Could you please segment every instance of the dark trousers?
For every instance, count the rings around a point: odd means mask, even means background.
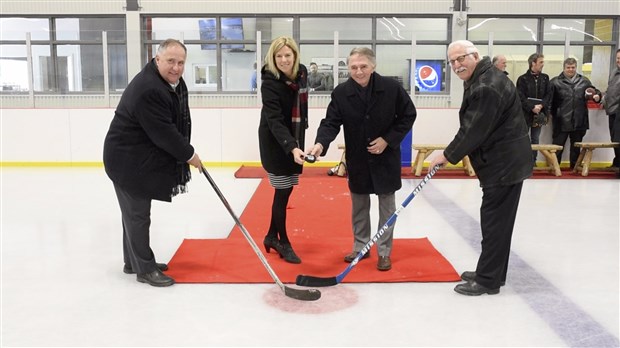
[[[542,130],[542,126],[540,127],[531,127],[530,134],[531,144],[539,144],[540,142],[540,135]],[[532,151],[532,154],[534,165],[536,162],[538,151]]]
[[[555,145],[559,145],[565,147],[566,140],[570,137],[570,154],[569,158],[570,164],[570,168],[574,168],[577,160],[581,150],[573,145],[577,142],[581,142],[586,133],[586,130],[576,130],[569,132],[563,132],[555,131],[553,132],[552,143]],[[555,152],[559,163],[561,163],[562,156],[563,150]]]
[[[616,122],[617,114],[609,114],[609,124],[610,138],[612,142],[616,142],[620,141],[620,122]],[[613,148],[614,152],[614,158],[611,164],[616,167],[620,167],[620,148],[616,147],[618,148]]]
[[[478,262],[476,270],[476,282],[490,289],[496,289],[500,287],[500,283],[506,279],[511,243],[512,235],[522,188],[522,182],[517,184],[508,186],[498,186],[483,188],[483,196],[480,210],[482,239],[482,250]]]
[[[115,191],[117,196],[122,215],[123,235],[123,255],[125,264],[131,265],[133,271],[139,274],[149,273],[156,270],[156,263],[154,255],[150,247],[150,221],[151,200],[135,196],[122,189],[119,185],[114,184]]]

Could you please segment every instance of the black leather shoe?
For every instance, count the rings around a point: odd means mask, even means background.
[[[164,274],[158,269],[152,272],[143,274],[137,274],[137,281],[143,283],[147,283],[153,286],[158,287],[165,287],[173,285],[175,282],[173,278],[169,277]]]
[[[464,281],[470,282],[475,281],[476,273],[473,271],[466,271],[462,273],[460,277]],[[505,281],[501,281],[500,284],[500,286],[504,286],[506,282]]]
[[[345,256],[344,259],[345,262],[350,263],[356,258],[359,253],[360,252],[354,251],[353,252]],[[361,257],[360,261],[364,259],[366,259],[370,257],[370,251],[369,251]]]
[[[282,251],[280,255],[281,258],[284,258],[285,261],[291,263],[295,264],[299,264],[301,263],[301,259],[296,255],[290,244],[282,244]]]
[[[134,272],[131,266],[132,265],[125,264],[123,268],[123,272],[127,274],[134,274],[137,272]],[[163,263],[157,263],[157,268],[161,271],[167,271],[168,269],[168,268],[167,264]]]
[[[479,284],[474,281],[468,282],[457,285],[453,290],[458,293],[463,295],[474,296],[478,296],[483,294],[487,294],[492,295],[500,293],[500,288],[494,289],[490,289],[483,286]]]
[[[377,269],[380,271],[387,271],[391,269],[392,267],[391,260],[389,256],[379,256],[378,262],[377,265]]]

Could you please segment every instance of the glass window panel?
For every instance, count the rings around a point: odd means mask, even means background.
[[[2,40],[26,40],[26,33],[30,31],[32,40],[50,40],[49,31],[50,33],[49,24],[49,20],[45,18],[26,18],[10,17],[8,18],[0,18],[0,26],[2,34]]]
[[[0,91],[5,92],[22,92],[29,91],[28,78],[26,45],[0,45],[0,50],[2,53],[0,59]]]
[[[171,38],[182,40],[215,40],[217,37],[215,18],[190,18],[185,17],[181,18],[152,18],[151,40],[162,41]]]
[[[427,40],[447,40],[448,32],[448,23],[446,18],[412,18],[385,17],[377,19],[377,40],[411,41],[413,36],[416,35],[416,41]]]
[[[60,45],[57,47],[56,68],[56,85],[57,91],[63,93],[68,91],[99,92],[104,90],[103,65],[103,53],[102,46],[98,45]]]
[[[446,87],[446,54],[447,46],[443,45],[417,45],[415,49],[416,55],[416,70],[420,71],[421,68],[426,67],[423,74],[418,77],[414,74],[416,86],[415,91],[425,93],[440,93],[445,91]],[[411,91],[410,77],[410,73],[412,50],[411,45],[377,45],[376,55],[377,57],[377,66],[376,70],[379,74],[397,79],[407,91]]]
[[[34,91],[39,92],[51,92],[55,91],[50,81],[53,81],[54,71],[53,65],[51,64],[50,51],[50,45],[33,45],[32,48],[33,74]]]
[[[598,42],[607,41],[611,41],[612,35],[613,19],[607,19],[603,20],[597,19],[545,19],[544,24],[544,41],[564,41],[567,35],[571,41],[593,41]]]
[[[260,19],[254,18],[237,18],[241,20],[241,24],[240,28],[242,31],[242,36],[244,40],[254,40],[255,42],[256,37],[257,25],[257,21]],[[225,21],[224,17],[223,20]]]
[[[538,28],[538,19],[532,18],[469,18],[468,23],[468,38],[470,41],[489,40],[489,32],[493,32],[493,40],[508,40],[513,41],[517,40],[530,41],[537,41],[541,39],[537,36]]]
[[[493,44],[492,55],[505,55],[507,62],[506,72],[508,72],[508,76],[515,84],[519,76],[527,72],[529,68],[527,60],[530,55],[536,52],[536,45],[497,45]],[[477,45],[478,50],[482,56],[486,56],[490,54],[488,45]],[[545,65],[543,72],[547,73]],[[545,56],[545,62],[547,62],[547,58]]]
[[[368,40],[372,38],[372,22],[371,18],[300,18],[300,40],[333,40],[335,31],[339,31],[339,40]]]
[[[109,78],[109,85],[110,91],[123,91],[128,84],[127,67],[127,54],[126,45],[108,45],[108,58],[109,68],[108,72]]]
[[[242,18],[238,17],[222,17],[221,20],[221,40],[244,40],[244,22]]]
[[[125,41],[125,20],[122,18],[59,18],[55,20],[56,28],[56,38],[59,40],[85,40],[102,41],[102,32],[106,30],[109,41]]]
[[[240,91],[247,92],[252,90],[250,82],[252,78],[254,70],[254,64],[256,61],[255,45],[247,45],[248,51],[241,51],[233,49],[226,49],[222,50],[222,91]]]
[[[265,19],[266,23],[257,23],[257,29],[261,30],[262,40],[266,40],[270,41],[278,37],[283,36],[293,37],[293,18],[273,18],[269,19]]]
[[[190,91],[217,91],[218,78],[217,75],[217,59],[216,50],[212,49],[205,49],[203,45],[188,44],[190,45],[186,45],[188,52],[183,77]],[[157,46],[156,44],[153,48],[153,52],[156,52]]]

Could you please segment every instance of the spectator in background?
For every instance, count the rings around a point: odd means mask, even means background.
[[[283,36],[272,41],[266,57],[266,64],[261,71],[261,86],[262,106],[258,132],[261,162],[268,175],[269,183],[275,189],[271,212],[271,222],[263,243],[267,253],[274,248],[286,262],[298,264],[302,262],[294,251],[286,229],[286,208],[294,186],[298,184],[305,157],[304,151],[305,131],[308,126],[308,110],[307,71],[305,66],[300,63],[299,48],[292,38]]]
[[[507,60],[505,56],[503,55],[495,55],[492,60],[492,64],[497,68],[503,72],[507,75],[508,75],[508,72],[506,72],[507,64]]]
[[[318,66],[315,62],[311,62],[309,66],[310,70],[308,76],[308,86],[310,89],[310,91],[323,91],[327,90],[325,83],[325,75],[319,72],[318,71]]]
[[[431,167],[449,162],[455,164],[468,155],[482,187],[482,203],[480,209],[480,221],[482,236],[482,249],[475,271],[462,272],[461,279],[467,282],[456,285],[454,290],[460,294],[474,296],[485,294],[497,294],[506,280],[512,235],[524,180],[530,176],[532,171],[528,130],[521,112],[521,104],[513,83],[503,74],[493,67],[489,57],[481,58],[477,48],[470,41],[462,40],[451,43],[448,47],[448,58],[452,69],[460,79],[464,81],[464,94],[462,104],[459,111],[460,127],[454,138],[442,153],[433,159]]]
[[[104,142],[103,159],[106,173],[112,180],[122,215],[124,268],[123,273],[137,274],[137,281],[160,287],[173,285],[175,280],[161,272],[169,269],[165,263],[157,263],[150,245],[151,200],[171,201],[173,196],[186,192],[186,184],[190,179],[189,164],[202,171],[201,160],[190,143],[191,121],[188,100],[188,90],[182,77],[186,60],[186,48],[179,40],[169,39],[160,44],[155,57],[133,79],[124,91],[117,107]]]
[[[253,91],[253,92],[257,90],[257,64],[255,61],[253,65],[253,70],[251,75],[251,79],[250,83],[251,87],[251,91]]]
[[[542,73],[544,65],[544,55],[538,53],[534,53],[528,57],[528,63],[529,67],[527,71],[517,79],[516,85],[522,105],[523,114],[528,127],[530,127],[530,134],[531,144],[539,144],[542,127],[548,122],[550,101],[549,97],[550,91],[550,83],[548,74]],[[533,166],[536,167],[537,151],[532,151],[532,158]]]
[[[608,88],[602,100],[602,103],[605,110],[609,117],[609,126],[611,141],[614,142],[620,142],[620,73],[620,48],[616,52],[615,67],[611,72],[608,83]],[[620,167],[620,148],[614,148],[614,158],[611,167]]]
[[[586,133],[589,128],[589,114],[587,106],[587,100],[591,99],[596,102],[600,102],[601,96],[601,92],[592,85],[589,79],[576,72],[577,61],[573,58],[567,58],[563,63],[563,70],[558,76],[553,78],[550,82],[550,97],[551,105],[550,109],[553,120],[553,125],[552,144],[559,145],[565,147],[566,140],[570,137],[570,168],[573,169],[579,155],[580,149],[573,145],[577,142],[581,142]],[[561,150],[556,152],[558,161],[560,164],[563,151]],[[594,89],[590,95],[586,95],[586,89],[590,88]]]
[[[395,211],[395,191],[401,188],[401,164],[400,143],[411,129],[417,115],[415,107],[409,95],[396,80],[384,77],[375,72],[376,58],[374,51],[364,47],[358,47],[351,51],[348,58],[348,70],[351,77],[345,82],[338,85],[332,93],[332,99],[318,129],[314,146],[309,154],[323,157],[343,126],[348,176],[348,185],[351,193],[352,207],[352,220],[354,240],[352,252],[344,257],[345,262],[351,263],[371,238],[370,212],[370,194],[377,194],[379,204],[379,228],[383,226]],[[392,248],[394,224],[388,228],[377,242],[378,258],[377,267],[378,271],[389,271],[392,266],[390,255]],[[370,256],[368,251],[362,258],[364,259]]]

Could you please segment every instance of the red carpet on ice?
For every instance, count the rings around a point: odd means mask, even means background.
[[[262,180],[240,218],[243,223],[280,279],[285,283],[294,283],[297,275],[302,274],[325,277],[336,276],[349,265],[343,262],[343,256],[351,251],[352,239],[350,216],[350,200],[346,180],[336,180],[325,175],[321,177],[301,177],[299,186],[295,187],[289,203],[287,226],[290,239],[296,252],[303,261],[297,265],[286,263],[272,249],[270,254],[266,254],[262,242],[268,228],[273,191],[266,178]],[[185,239],[169,263],[169,269],[166,273],[171,276],[179,283],[271,283],[272,279],[239,229],[235,227],[227,239]],[[371,257],[359,262],[343,282],[445,282],[458,281],[459,277],[452,265],[438,252],[427,238],[394,239],[392,258],[393,268],[387,272],[376,271],[377,254],[375,246],[370,250]],[[415,201],[407,208],[414,209]]]

